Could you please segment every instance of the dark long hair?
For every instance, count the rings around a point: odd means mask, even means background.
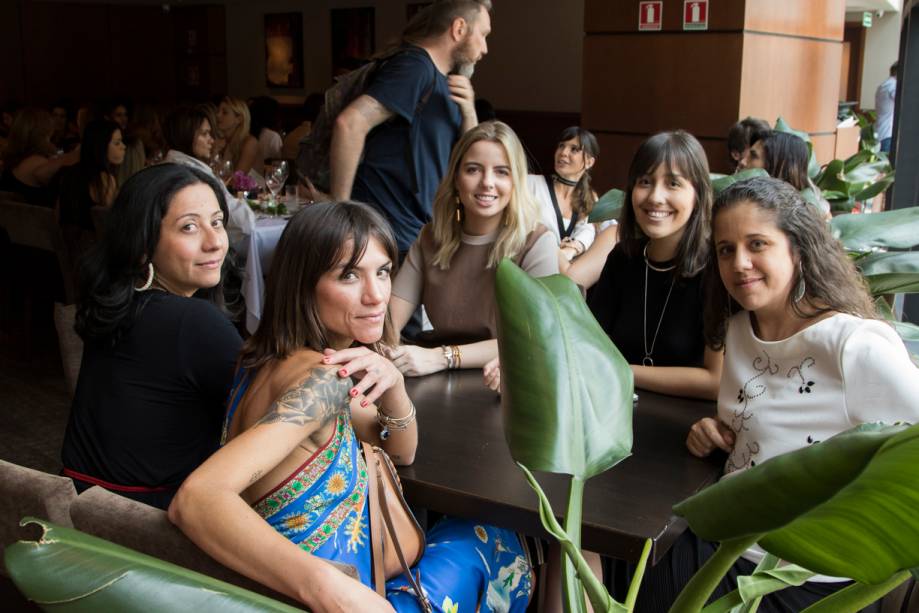
[[[758,140],[763,143],[764,157],[764,169],[771,176],[787,182],[800,191],[809,186],[808,176],[809,150],[805,141],[796,135],[784,132],[772,131]]]
[[[703,270],[708,260],[711,211],[713,196],[706,154],[697,139],[685,131],[661,132],[647,139],[639,148],[630,165],[624,203],[619,219],[619,237],[627,256],[634,257],[639,255],[637,239],[644,236],[636,220],[632,200],[632,192],[639,178],[652,173],[661,164],[665,164],[668,170],[678,170],[687,177],[695,190],[696,201],[679,242],[675,259],[674,275],[678,277],[692,277]]]
[[[249,107],[251,119],[250,124],[250,133],[258,140],[262,129],[266,128],[272,130],[278,130],[279,112],[279,104],[277,100],[269,96],[259,96],[253,100]]]
[[[796,303],[789,294],[788,304],[798,317],[809,319],[828,312],[841,312],[865,318],[876,318],[875,307],[864,281],[838,241],[831,234],[819,211],[811,205],[788,183],[772,177],[757,177],[731,186],[721,193],[713,208],[713,223],[719,214],[738,204],[748,202],[771,214],[775,224],[789,240],[793,255],[798,258],[806,289],[803,299]],[[712,257],[707,277],[707,309],[705,315],[705,341],[715,350],[723,347],[727,321],[731,314],[743,310],[729,295],[720,277],[717,257]]]
[[[371,238],[378,239],[395,266],[398,261],[398,251],[391,229],[383,217],[368,205],[351,202],[314,204],[300,211],[288,223],[276,248],[267,280],[263,313],[258,329],[246,342],[241,352],[241,362],[244,367],[257,367],[273,359],[282,359],[304,347],[320,352],[329,346],[329,337],[325,324],[319,319],[316,297],[316,286],[323,274],[334,268],[343,257],[349,257],[345,268],[355,267],[363,255]],[[383,343],[394,344],[395,336],[390,318],[387,313],[382,338]],[[345,254],[349,244],[353,245],[350,254]]]
[[[143,284],[147,276],[148,264],[159,243],[161,224],[176,194],[186,187],[201,183],[208,185],[214,193],[225,220],[229,218],[228,208],[221,187],[214,178],[197,169],[177,164],[158,164],[138,172],[125,183],[112,206],[103,238],[89,253],[80,266],[78,305],[75,328],[84,341],[115,344],[131,326],[145,302],[134,288]],[[226,312],[232,313],[236,303],[225,295],[226,284],[237,287],[233,254],[229,250],[223,266],[220,282],[214,288],[202,288],[194,295],[208,300]],[[227,291],[232,298],[235,292]]]
[[[108,147],[116,130],[120,130],[120,126],[112,121],[103,119],[90,121],[85,128],[80,150],[80,160],[78,166],[81,175],[91,193],[94,188],[101,198],[104,194],[103,172],[114,176],[115,168],[108,160]]]
[[[215,128],[214,120],[202,106],[182,106],[173,110],[167,117],[163,126],[163,135],[168,148],[195,157],[193,150],[195,134],[204,121],[209,121],[212,132]]]
[[[572,206],[582,219],[587,219],[596,201],[592,188],[590,170],[586,168],[572,194]],[[596,137],[589,131],[578,126],[572,126],[565,129],[560,135],[558,141],[559,145],[574,138],[581,148],[585,157],[590,156],[596,160],[599,156],[599,147]]]

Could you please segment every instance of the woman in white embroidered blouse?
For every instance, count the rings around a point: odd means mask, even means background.
[[[706,327],[706,342],[726,349],[716,416],[694,423],[686,441],[690,452],[703,458],[719,448],[729,454],[725,469],[728,474],[754,466],[773,457],[820,441],[864,422],[919,422],[919,375],[900,339],[889,324],[879,320],[863,280],[839,244],[831,235],[817,208],[805,202],[796,190],[779,179],[763,177],[735,184],[720,195],[713,209],[713,257]],[[667,559],[646,575],[638,606],[671,599],[716,547],[688,531],[676,542]],[[845,578],[816,576],[804,584],[765,596],[761,611],[798,611],[849,584]],[[731,589],[738,575],[749,575],[764,552],[754,546],[736,562],[715,597]]]

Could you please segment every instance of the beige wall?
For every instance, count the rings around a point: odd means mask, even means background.
[[[271,0],[260,2],[226,2],[228,82],[229,94],[244,97],[262,94],[302,97],[309,92],[322,90],[329,85],[331,68],[330,9],[366,6],[375,6],[377,48],[398,35],[405,24],[405,1],[389,0]],[[489,38],[489,55],[479,64],[473,81],[478,96],[488,98],[496,108],[533,111],[579,112],[581,104],[581,64],[584,0],[494,0],[493,33]],[[264,13],[303,12],[304,28],[304,88],[300,90],[268,89],[265,84],[263,17]]]
[[[867,109],[875,109],[875,103],[874,98],[876,89],[889,75],[889,67],[898,58],[900,33],[902,14],[894,12],[886,12],[883,17],[879,18],[875,15],[872,26],[866,32],[862,79],[862,86],[860,94],[860,107]]]

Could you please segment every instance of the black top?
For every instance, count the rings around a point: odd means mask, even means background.
[[[595,317],[630,364],[641,365],[645,354],[644,335],[650,350],[659,321],[660,329],[651,356],[655,366],[702,366],[704,355],[702,274],[686,279],[674,279],[673,272],[660,272],[648,269],[647,314],[646,333],[644,319],[645,261],[642,252],[645,240],[635,244],[634,257],[627,256],[622,243],[617,244],[609,256],[598,281],[588,294],[588,304]],[[673,289],[662,318],[662,310],[672,283]],[[655,267],[666,267],[672,263],[651,262]]]
[[[38,187],[27,185],[14,176],[12,169],[7,169],[0,177],[0,191],[6,191],[18,193],[23,197],[26,203],[33,205],[53,208],[56,192],[53,182],[46,186]]]
[[[396,116],[374,128],[366,138],[362,160],[357,170],[352,191],[352,199],[372,204],[388,219],[394,232],[400,252],[408,251],[423,226],[431,219],[434,195],[442,178],[446,173],[452,147],[461,135],[462,117],[458,106],[451,98],[446,76],[439,72],[426,50],[408,45],[404,50],[384,62],[374,75],[366,92]]]
[[[116,492],[165,509],[180,482],[217,448],[223,413],[242,340],[233,325],[213,304],[200,299],[182,297],[155,290],[137,294],[137,299],[145,301],[133,326],[114,347],[87,342],[62,451],[63,467],[116,485],[152,488],[166,486],[169,491],[153,494]],[[85,482],[75,481],[79,490],[90,485]]]
[[[95,231],[91,213],[92,207],[98,204],[90,196],[88,180],[78,165],[62,169],[60,175],[59,204],[60,225],[65,226],[75,226],[92,233]]]

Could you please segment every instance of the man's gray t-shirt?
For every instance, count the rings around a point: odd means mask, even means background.
[[[366,92],[396,116],[374,128],[367,137],[361,162],[357,170],[352,191],[352,199],[371,204],[383,213],[392,225],[400,252],[408,251],[424,224],[431,220],[431,207],[436,190],[446,171],[452,147],[461,135],[462,117],[458,105],[451,99],[446,76],[439,72],[427,52],[419,47],[407,46],[405,50],[385,61],[374,76]]]

